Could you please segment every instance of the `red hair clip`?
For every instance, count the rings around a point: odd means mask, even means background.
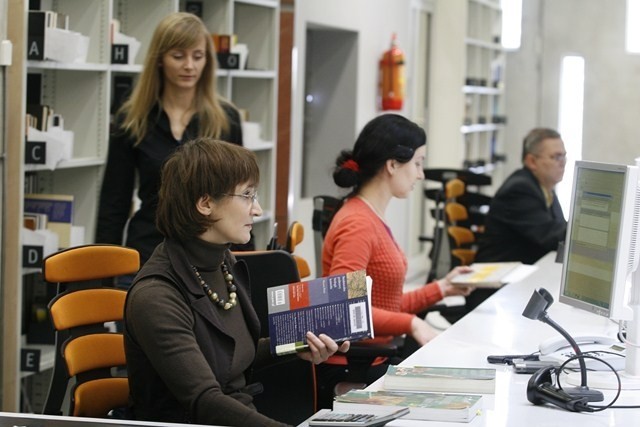
[[[351,170],[355,172],[359,172],[359,167],[358,163],[354,160],[353,159],[349,159],[344,162],[342,166],[343,168]]]

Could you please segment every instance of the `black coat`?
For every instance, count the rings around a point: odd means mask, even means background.
[[[182,245],[167,238],[154,252],[137,276],[128,293],[125,308],[125,346],[130,383],[132,412],[135,419],[157,421],[223,425],[279,426],[283,424],[259,414],[253,406],[250,391],[244,387],[238,389],[231,384],[246,385],[247,382],[230,377],[234,353],[250,350],[236,345],[234,330],[238,325],[228,323],[220,309],[209,300],[193,273]],[[268,341],[259,340],[260,323],[251,304],[248,274],[244,262],[239,262],[231,267],[244,320],[255,346],[268,348]],[[222,255],[229,266],[234,260],[228,250],[223,254],[211,254],[212,259],[219,260]],[[248,378],[251,370],[250,366],[239,376]],[[255,357],[260,358],[259,350]]]
[[[485,233],[480,237],[478,252],[474,261],[478,262],[520,261],[526,264],[533,264],[543,256],[549,252],[557,249],[558,243],[564,240],[567,226],[560,204],[555,193],[551,207],[547,206],[544,194],[536,178],[528,168],[522,168],[510,175],[496,193],[492,200],[485,225]]]

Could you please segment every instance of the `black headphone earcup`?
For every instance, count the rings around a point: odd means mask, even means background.
[[[552,385],[552,374],[555,372],[555,368],[552,366],[548,366],[540,369],[532,375],[528,382],[527,389],[527,399],[535,405],[540,405],[545,403],[546,399],[543,398],[539,390],[538,385],[547,383],[545,384]]]

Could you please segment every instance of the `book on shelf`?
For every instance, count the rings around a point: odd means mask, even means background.
[[[23,226],[28,229],[33,231],[38,230],[46,230],[48,222],[48,217],[46,213],[42,213],[24,212],[23,215]]]
[[[28,104],[26,107],[26,113],[32,117],[32,121],[29,122],[29,125],[34,128],[41,131],[47,131],[49,122],[49,117],[53,114],[53,110],[50,106],[46,105],[38,104]]]
[[[476,394],[457,394],[413,392],[380,390],[376,391],[352,390],[344,394],[334,397],[333,411],[365,413],[375,413],[382,409],[399,409],[407,406],[411,411],[403,417],[404,419],[461,422],[470,422],[480,411],[482,407],[482,395]]]
[[[294,353],[308,348],[306,333],[310,331],[317,335],[323,333],[337,341],[356,340],[374,337],[371,315],[371,278],[366,276],[365,270],[352,272],[313,279],[308,281],[293,283],[267,288],[268,324],[271,349],[272,354],[279,355]]]
[[[499,288],[510,281],[508,276],[523,264],[520,262],[493,262],[491,263],[474,263],[469,266],[473,270],[468,273],[464,273],[454,277],[451,281],[453,285],[468,286],[473,286],[479,288]]]
[[[74,199],[73,195],[53,194],[25,194],[24,199],[24,212],[28,213],[47,214],[47,229],[56,233],[59,239],[58,243],[60,248],[66,248],[70,246],[72,238],[72,227],[73,205]]]
[[[491,394],[495,393],[495,383],[496,369],[487,368],[430,367],[424,366],[398,366],[390,365],[384,377],[384,390],[419,391],[453,393],[472,393]]]

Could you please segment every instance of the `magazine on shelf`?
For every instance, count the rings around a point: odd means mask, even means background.
[[[384,389],[388,390],[409,391],[420,391],[454,393],[471,393],[494,394],[496,370],[489,368],[468,368],[446,367],[408,366],[398,366],[390,365],[384,377]]]
[[[338,341],[352,341],[374,337],[371,315],[371,279],[364,270],[324,277],[267,288],[268,322],[271,350],[272,354],[279,355],[294,353],[307,348],[306,333],[310,331],[317,335],[323,333]]]
[[[469,422],[481,411],[482,395],[475,394],[451,394],[380,390],[376,391],[353,390],[334,398],[333,411],[367,413],[375,413],[382,409],[399,409],[407,406],[411,411],[403,419],[442,421]]]

